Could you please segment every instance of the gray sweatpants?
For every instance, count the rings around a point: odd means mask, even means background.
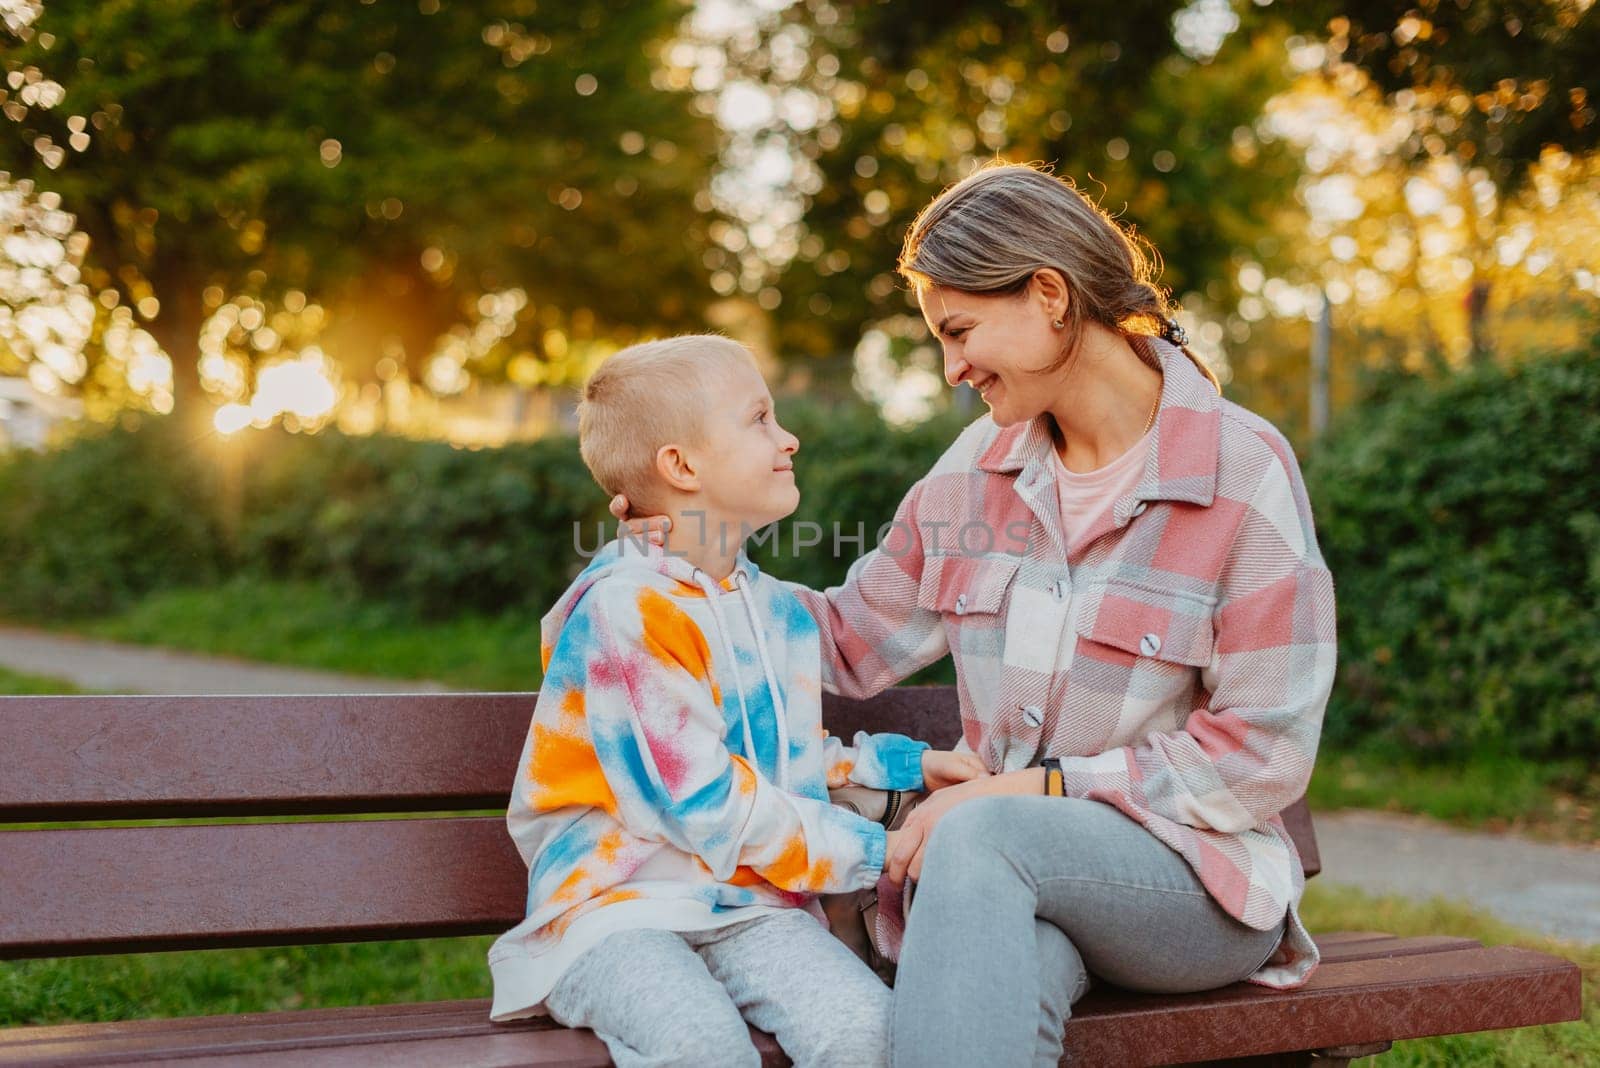
[[[794,910],[704,932],[619,931],[581,955],[556,984],[545,1002],[552,1018],[567,1026],[592,1028],[605,1042],[617,1066],[758,1066],[761,1062],[744,1021],[772,1034],[798,1068],[884,1065],[887,1059],[890,990],[856,957],[810,915]]]
[[[1184,859],[1123,813],[1096,801],[1040,796],[979,797],[952,808],[938,823],[926,847],[920,881],[909,913],[896,983],[892,1031],[892,1062],[909,1067],[1057,1065],[1072,1004],[1087,991],[1091,973],[1124,988],[1153,992],[1192,992],[1221,986],[1249,976],[1275,950],[1284,929],[1253,930],[1231,917],[1214,901]]]

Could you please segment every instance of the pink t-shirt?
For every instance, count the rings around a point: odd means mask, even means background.
[[[1089,472],[1077,473],[1066,469],[1057,451],[1052,451],[1064,542],[1071,549],[1093,522],[1120,497],[1132,492],[1137,485],[1145,467],[1152,435],[1148,432],[1126,452],[1105,466]]]

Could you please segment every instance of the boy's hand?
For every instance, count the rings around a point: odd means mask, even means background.
[[[928,749],[923,751],[921,759],[922,772],[926,790],[933,791],[989,775],[987,768],[976,754],[961,752]]]
[[[625,531],[634,536],[645,535],[650,543],[659,546],[665,544],[666,532],[670,529],[671,521],[667,516],[654,516],[638,518],[629,518],[629,502],[625,495],[619,494],[612,498],[609,507],[610,513],[619,520],[618,538],[622,537]]]

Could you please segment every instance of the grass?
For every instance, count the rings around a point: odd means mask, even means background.
[[[0,1025],[90,1021],[484,997],[490,992],[485,956],[490,939],[486,937],[250,950],[229,950],[57,959],[0,964]],[[1566,1024],[1397,1043],[1393,1051],[1365,1063],[1386,1068],[1417,1065],[1584,1065],[1600,1063],[1600,947],[1577,947],[1520,931],[1471,910],[1440,902],[1421,904],[1312,883],[1302,910],[1312,930],[1382,930],[1405,936],[1452,933],[1490,943],[1514,943],[1577,960],[1585,974],[1584,1019]]]
[[[240,950],[215,950],[36,960],[0,964],[0,1026],[216,1014],[488,997],[491,990],[485,955],[492,938],[482,937]]]
[[[312,583],[282,583],[240,578],[215,588],[159,592],[118,613],[71,625],[71,631],[93,637],[349,673],[399,679],[430,680],[465,689],[497,691],[534,689],[539,681],[539,629],[536,617],[515,613],[493,618],[465,617],[434,622],[417,622],[385,605],[357,602]]]
[[[1416,814],[1467,827],[1498,831],[1514,831],[1541,838],[1588,843],[1600,838],[1600,771],[1580,761],[1538,762],[1505,754],[1479,753],[1457,762],[1425,761],[1391,748],[1372,747],[1364,751],[1323,751],[1307,794],[1312,813],[1348,808],[1373,809]]]
[[[0,666],[0,695],[50,695],[83,693],[84,691],[63,680],[12,671]]]

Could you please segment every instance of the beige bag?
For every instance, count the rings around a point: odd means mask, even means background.
[[[820,901],[834,935],[888,983],[892,981],[896,965],[877,951],[871,936],[876,920],[878,901],[876,887],[846,893],[821,895]],[[888,830],[899,830],[906,817],[926,796],[923,792],[878,790],[854,785],[828,791],[831,802],[880,823]]]

